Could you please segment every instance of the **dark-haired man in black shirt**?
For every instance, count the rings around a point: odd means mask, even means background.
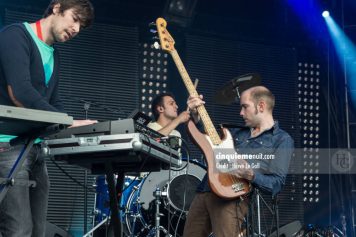
[[[65,42],[76,36],[80,31],[90,25],[94,16],[92,4],[87,0],[52,0],[45,13],[43,18],[33,23],[23,23],[7,26],[0,31],[0,104],[48,111],[63,112],[63,106],[58,94],[59,73],[59,66],[57,50],[52,47],[55,42]],[[10,188],[0,205],[0,236],[7,237],[45,237],[45,231],[49,184],[47,170],[44,159],[40,154],[39,148],[36,144],[29,153],[25,162],[15,178],[19,179],[36,181],[36,187],[32,188],[24,186],[14,186]],[[0,138],[0,177],[7,177],[21,151],[22,146],[10,146],[9,141],[13,137],[3,134]],[[75,120],[73,126],[87,125],[97,121],[88,120]]]

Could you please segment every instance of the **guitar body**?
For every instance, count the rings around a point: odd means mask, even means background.
[[[250,192],[251,188],[250,184],[247,180],[231,175],[233,174],[219,172],[216,168],[216,163],[214,155],[214,149],[220,148],[225,148],[234,149],[233,139],[229,131],[223,127],[224,139],[222,139],[222,143],[217,146],[213,145],[208,136],[200,132],[192,121],[189,121],[187,125],[189,135],[190,135],[192,140],[200,149],[203,153],[205,157],[208,168],[207,170],[209,183],[211,190],[217,195],[222,198],[227,199],[233,199],[244,195]]]

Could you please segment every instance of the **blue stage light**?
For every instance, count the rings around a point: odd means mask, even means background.
[[[331,16],[330,15],[329,11],[324,11],[323,10],[322,15],[324,18]]]
[[[344,29],[338,25],[336,21],[330,16],[325,18],[324,18],[331,37],[331,41],[335,48],[337,56],[341,65],[343,65],[344,72],[347,79],[348,91],[349,89],[351,99],[353,102],[354,106],[356,106],[356,51],[356,47],[354,43],[348,36],[344,31]]]

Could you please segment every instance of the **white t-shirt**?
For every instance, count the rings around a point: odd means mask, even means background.
[[[163,128],[159,123],[155,122],[150,122],[147,126],[152,129],[156,131],[158,131]],[[172,130],[170,134],[168,135],[173,136],[181,137],[181,136],[180,132],[176,130]]]
[[[156,131],[157,131],[163,128],[159,123],[155,122],[150,122],[147,126],[152,129]],[[181,138],[181,136],[180,132],[176,130],[172,130],[170,134],[169,135],[169,136],[173,136]],[[179,146],[183,145],[182,144],[182,143],[181,139],[178,139]],[[180,152],[180,147],[178,151]]]

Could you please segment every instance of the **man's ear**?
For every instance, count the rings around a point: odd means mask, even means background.
[[[165,109],[161,106],[159,106],[158,109],[159,112],[163,112],[164,110]]]
[[[60,12],[60,3],[55,4],[53,7],[53,11],[52,9],[53,14],[56,14]]]
[[[258,108],[259,112],[262,112],[266,110],[266,106],[267,106],[265,101],[264,100],[260,100],[258,104]]]

